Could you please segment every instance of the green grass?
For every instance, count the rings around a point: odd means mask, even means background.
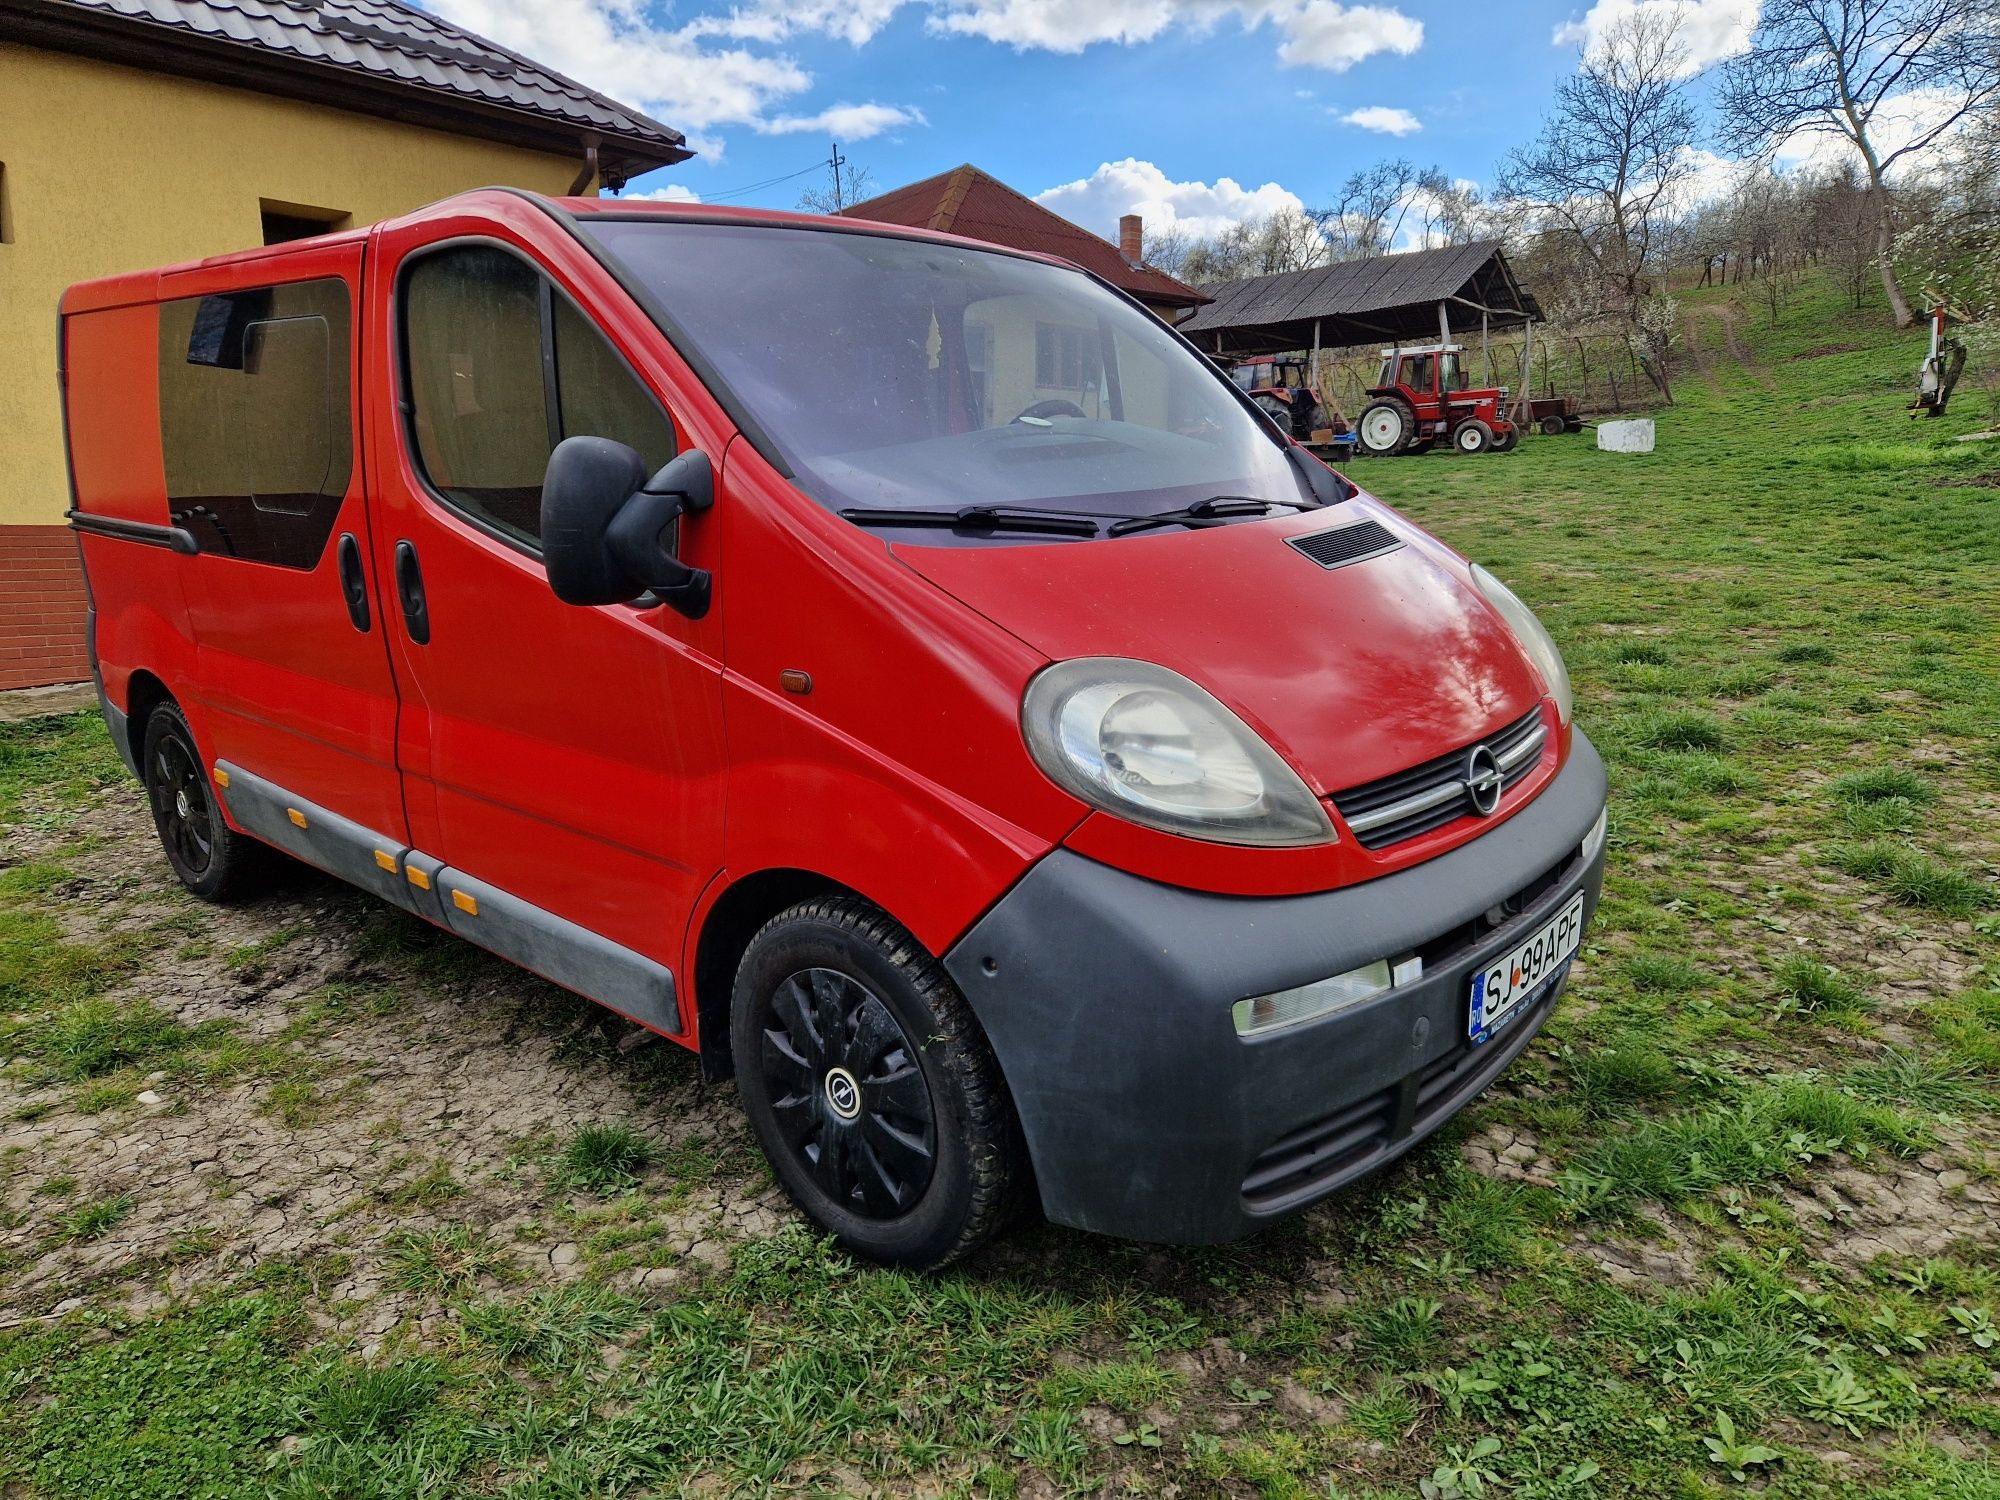
[[[702,1217],[771,1191],[741,1139],[611,1123],[505,1141],[483,1162],[399,1119],[386,1085],[365,1091],[325,1041],[433,991],[469,1008],[506,986],[516,1023],[564,1038],[576,1014],[489,957],[398,912],[356,901],[332,918],[351,968],[259,1026],[183,1025],[154,972],[164,953],[211,954],[233,981],[287,966],[297,916],[223,925],[191,906],[128,925],[91,852],[93,801],[131,796],[92,716],[0,728],[0,819],[24,831],[0,878],[0,1045],[28,1112],[100,1108],[62,1121],[114,1136],[148,1125],[130,1100],[155,1071],[176,1110],[245,1090],[275,1138],[307,1148],[359,1108],[383,1112],[353,1203],[316,1217],[313,1249],[250,1263],[235,1240],[255,1189],[156,1235],[145,1181],[107,1179],[90,1146],[6,1163],[23,1184],[0,1273],[27,1315],[0,1336],[0,1492],[28,1497],[347,1497],[854,1494],[1438,1497],[1987,1500],[2000,1493],[2000,1279],[1985,1201],[2000,1165],[2000,829],[2000,535],[1992,489],[1942,483],[2000,469],[2000,444],[1954,444],[1980,413],[1915,424],[1900,412],[1922,340],[1808,282],[1768,321],[1760,304],[1738,317],[1759,369],[1726,359],[1716,292],[1687,298],[1686,337],[1704,362],[1681,371],[1652,456],[1600,454],[1586,438],[1528,438],[1515,454],[1359,464],[1358,480],[1517,587],[1561,642],[1613,789],[1606,892],[1568,999],[1511,1071],[1434,1140],[1317,1211],[1236,1245],[1169,1251],[1028,1226],[969,1264],[932,1277],[865,1269],[796,1226],[742,1236]],[[1965,1174],[1911,1253],[1856,1252],[1847,1218],[1820,1215],[1859,1171]],[[581,1074],[692,1090],[686,1059],[653,1048],[628,1062],[592,1033],[550,1045]],[[37,1255],[110,1269],[27,1294],[23,1266]],[[115,1311],[170,1272],[173,1300],[140,1316]]]

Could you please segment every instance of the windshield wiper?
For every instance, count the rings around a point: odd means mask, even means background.
[[[1289,506],[1301,510],[1317,508],[1302,501],[1280,500],[1269,501],[1243,496],[1217,495],[1195,502],[1184,508],[1120,520],[1109,527],[1107,535],[1115,537],[1166,525],[1186,525],[1194,529],[1221,523],[1232,517],[1268,514],[1273,506]]]
[[[1009,532],[1096,537],[1100,532],[1096,522],[1081,516],[1067,516],[1032,510],[969,504],[956,510],[930,509],[847,509],[839,512],[844,519],[861,526],[912,527],[937,527],[978,534]]]

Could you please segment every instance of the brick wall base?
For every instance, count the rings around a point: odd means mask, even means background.
[[[0,690],[90,679],[85,639],[86,598],[74,533],[65,525],[0,525]]]

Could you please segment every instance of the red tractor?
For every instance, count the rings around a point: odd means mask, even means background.
[[[1278,356],[1245,360],[1227,366],[1230,377],[1284,433],[1309,446],[1331,446],[1348,433],[1348,426],[1336,403],[1323,397],[1308,381],[1306,359],[1295,356]]]
[[[1518,443],[1519,428],[1502,414],[1508,400],[1507,388],[1468,389],[1460,359],[1461,345],[1435,345],[1385,350],[1377,385],[1367,391],[1370,401],[1357,423],[1360,452],[1377,457],[1426,452],[1438,441],[1449,441],[1460,453],[1506,452]]]

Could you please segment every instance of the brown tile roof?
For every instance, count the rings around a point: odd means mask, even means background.
[[[628,176],[691,156],[680,132],[502,46],[397,0],[0,0],[0,36],[75,50],[138,66],[357,109],[580,156],[585,135],[597,136],[607,175]]]
[[[844,216],[956,234],[1000,245],[1069,259],[1143,301],[1180,307],[1196,307],[1210,300],[1204,293],[1152,267],[1129,263],[1117,248],[969,164],[843,209]]]

